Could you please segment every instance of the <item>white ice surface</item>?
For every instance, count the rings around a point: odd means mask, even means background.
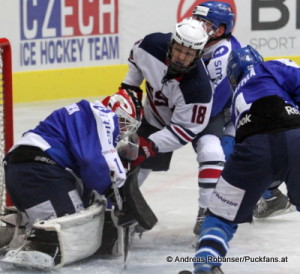
[[[126,271],[123,265],[123,258],[105,259],[95,256],[71,265],[50,273],[116,274],[120,273],[141,274],[156,274],[167,273],[174,274],[183,269],[192,270],[192,263],[167,262],[166,257],[171,256],[175,261],[175,258],[192,258],[194,254],[192,244],[195,239],[192,232],[195,216],[197,212],[197,200],[198,196],[197,181],[197,169],[196,156],[190,144],[175,152],[169,171],[152,173],[141,189],[147,201],[159,219],[158,224],[150,231],[144,234],[141,240],[137,236],[132,245]],[[282,216],[275,217],[262,221],[256,221],[252,224],[242,224],[230,244],[229,257],[237,257],[248,256],[253,260],[259,260],[264,258],[287,257],[287,263],[246,262],[242,263],[223,263],[223,271],[227,274],[295,274],[300,273],[299,263],[300,259],[300,214],[295,212]],[[76,101],[75,99],[23,104],[15,104],[15,140],[18,140],[23,132],[35,126],[37,122],[44,119],[52,110]],[[17,268],[0,262],[0,273],[46,273],[36,271]]]

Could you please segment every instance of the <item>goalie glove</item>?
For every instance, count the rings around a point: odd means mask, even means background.
[[[137,160],[132,161],[131,165],[133,166],[131,167],[135,167],[139,165],[148,158],[153,157],[157,154],[158,150],[158,149],[155,144],[151,140],[147,138],[139,137],[139,146],[138,155],[136,159]]]
[[[119,141],[117,145],[117,151],[123,163],[124,160],[132,161],[136,160],[138,156],[139,146],[139,138],[137,134],[133,134]]]

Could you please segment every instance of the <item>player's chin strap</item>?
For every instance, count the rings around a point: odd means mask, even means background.
[[[106,200],[104,196],[100,196],[97,192],[93,192],[94,197],[93,204],[86,209],[74,214],[44,221],[34,222],[32,234],[28,239],[27,244],[21,248],[8,251],[2,261],[8,263],[25,267],[47,270],[58,268],[71,263],[88,257],[95,253],[101,247],[104,220],[104,216],[106,205]]]

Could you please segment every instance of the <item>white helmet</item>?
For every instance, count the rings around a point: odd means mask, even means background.
[[[206,27],[204,23],[190,17],[185,19],[181,22],[176,24],[175,29],[175,33],[173,33],[170,43],[169,49],[167,55],[168,69],[166,75],[162,78],[162,83],[164,83],[170,79],[174,78],[183,73],[187,73],[196,66],[206,44],[209,37],[206,31]],[[191,62],[189,66],[185,67],[177,64],[178,63],[172,63],[172,54],[173,47],[175,43],[179,44],[197,51],[193,61]]]
[[[189,17],[180,22],[176,24],[175,29],[175,33],[173,33],[172,40],[189,48],[202,51],[209,37],[207,33],[206,28],[204,23],[192,18],[193,17]]]

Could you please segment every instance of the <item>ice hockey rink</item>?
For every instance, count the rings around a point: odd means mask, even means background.
[[[197,185],[197,169],[196,156],[190,144],[175,152],[171,165],[171,169],[167,172],[152,173],[141,189],[147,201],[157,216],[159,221],[153,229],[145,233],[141,239],[135,237],[130,250],[126,269],[124,269],[123,257],[111,258],[101,258],[96,254],[89,258],[50,273],[119,274],[117,273],[144,274],[174,274],[184,269],[193,270],[192,261],[195,252],[192,245],[195,240],[192,230],[197,209],[198,190]],[[295,212],[289,214],[258,221],[251,224],[240,225],[239,229],[231,243],[228,258],[237,258],[246,262],[224,263],[222,269],[227,274],[295,274],[300,273],[300,214]],[[52,110],[80,100],[73,99],[69,100],[15,104],[14,109],[14,119],[15,141],[19,139],[23,132],[35,126],[39,121],[44,119]],[[0,262],[0,273],[46,273],[38,271],[22,269]],[[277,258],[286,262],[267,262]],[[87,98],[91,101],[96,98]]]

